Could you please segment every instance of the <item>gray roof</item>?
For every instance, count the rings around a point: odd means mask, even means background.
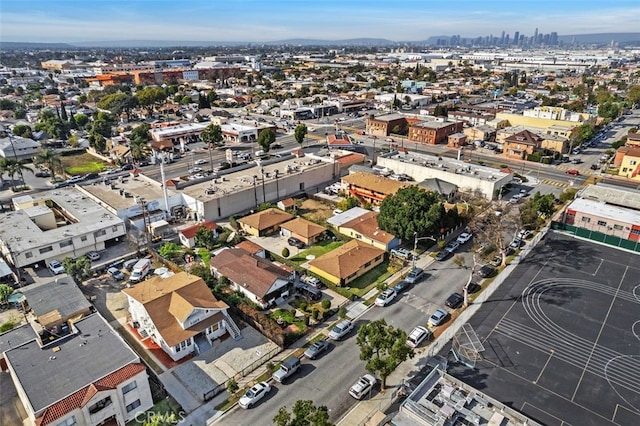
[[[600,183],[596,185],[589,185],[579,191],[578,196],[581,198],[588,199],[631,209],[640,210],[640,191],[632,188],[623,188],[613,185]]]
[[[0,334],[0,354],[15,347],[20,346],[27,342],[36,338],[37,336],[30,324],[24,324],[4,333]]]
[[[132,363],[139,362],[139,358],[100,314],[94,314],[73,323],[77,333],[41,348],[35,339],[16,348],[6,351],[5,356],[36,413],[90,384]]]
[[[418,186],[430,189],[443,195],[448,195],[458,190],[455,184],[447,182],[437,178],[429,178],[431,179],[426,179],[418,184]]]
[[[32,311],[39,317],[52,311],[57,310],[62,318],[65,319],[80,312],[85,311],[91,307],[90,303],[75,283],[71,277],[67,276],[48,282],[29,285],[20,289],[27,301]]]
[[[346,223],[351,221],[361,216],[370,212],[371,211],[360,207],[354,207],[346,211],[337,215],[332,216],[331,218],[327,219],[327,223],[335,227],[339,227]]]

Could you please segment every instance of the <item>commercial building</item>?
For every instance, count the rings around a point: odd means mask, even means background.
[[[90,251],[103,250],[108,242],[117,241],[126,235],[124,221],[75,188],[62,188],[13,198],[14,211],[0,214],[0,251],[4,257],[16,267],[22,267],[40,262],[46,262],[53,259],[61,260],[65,257],[78,257]]]
[[[407,125],[407,117],[401,114],[388,114],[375,117],[370,115],[366,120],[366,133],[369,135],[383,138],[389,136],[395,128],[405,129]]]
[[[445,143],[449,135],[462,132],[463,128],[463,122],[448,122],[434,119],[429,121],[422,121],[411,124],[409,128],[408,139],[411,142],[427,144],[438,144]]]

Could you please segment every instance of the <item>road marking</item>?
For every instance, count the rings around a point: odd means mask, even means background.
[[[538,376],[535,381],[532,382],[535,384],[540,380],[540,379],[545,370],[554,354],[554,350],[552,349],[550,352],[550,354],[546,362],[542,368]]]
[[[600,262],[594,273],[591,275],[595,276],[598,272],[604,261],[603,259],[600,259]]]
[[[598,346],[598,342],[606,324],[609,316],[614,304],[616,301],[620,288],[628,270],[628,266],[627,266],[621,278],[617,289],[615,294],[614,294],[608,310],[603,321],[598,334],[594,342],[590,353],[579,380],[574,391],[571,401],[573,402],[586,372],[588,368],[589,364],[597,346]]]

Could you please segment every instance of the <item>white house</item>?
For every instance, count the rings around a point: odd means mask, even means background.
[[[0,132],[0,157],[11,159],[30,159],[38,153],[41,148],[41,144],[31,139],[18,136],[9,136],[11,135],[3,136]]]
[[[178,234],[180,242],[185,246],[189,248],[194,248],[196,245],[195,237],[199,229],[202,227],[209,229],[213,231],[213,237],[217,239],[218,231],[216,223],[210,221],[206,221],[179,230]]]
[[[150,337],[157,344],[175,361],[195,352],[196,354],[206,351],[214,344],[214,340],[222,336],[227,332],[234,338],[240,337],[240,331],[227,312],[228,304],[216,300],[202,278],[183,272],[164,278],[154,277],[123,291],[127,296],[132,323],[142,337]]]

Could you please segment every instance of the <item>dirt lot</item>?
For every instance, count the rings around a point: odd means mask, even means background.
[[[318,201],[311,199],[307,199],[303,201],[299,207],[299,211],[300,215],[309,220],[319,223],[329,218],[333,215],[333,207]]]

